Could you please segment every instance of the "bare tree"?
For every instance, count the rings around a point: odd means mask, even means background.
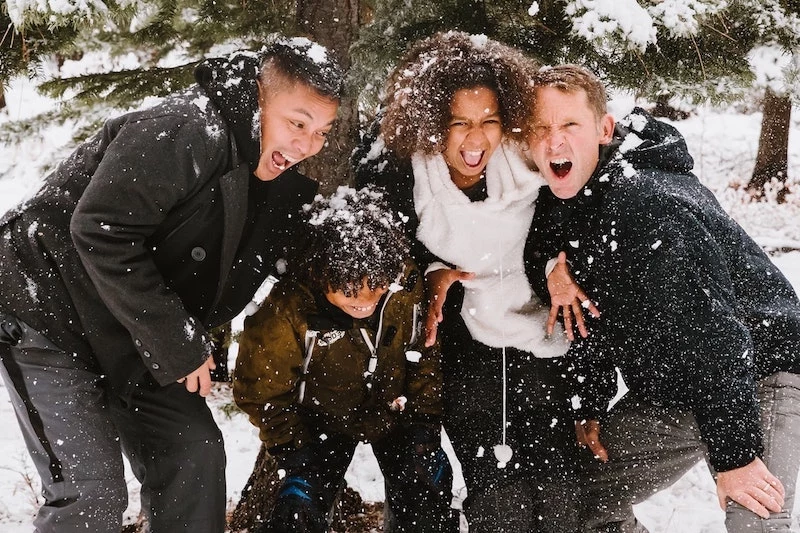
[[[788,191],[786,185],[788,170],[788,144],[791,113],[792,107],[791,100],[788,95],[780,96],[767,87],[763,104],[763,115],[757,156],[754,170],[747,187],[755,197],[763,198],[765,191],[765,186],[775,179],[781,183],[777,192],[777,201],[782,204]]]
[[[357,38],[362,16],[362,8],[360,0],[299,0],[297,4],[297,27],[311,38],[333,51],[345,69],[350,67],[350,48]],[[328,138],[328,145],[320,154],[303,163],[303,171],[320,182],[322,193],[331,192],[336,186],[346,184],[351,181],[349,158],[358,138],[358,118],[355,91],[348,91],[341,105],[337,122]]]

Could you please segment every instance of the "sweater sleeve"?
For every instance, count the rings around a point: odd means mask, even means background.
[[[293,323],[290,312],[282,307],[273,292],[257,313],[245,319],[245,326],[240,338],[239,347],[233,379],[233,389],[234,401],[248,416],[252,424],[259,428],[259,436],[268,448],[291,445],[298,448],[308,439],[309,433],[298,413],[293,408],[297,396],[296,388],[301,375],[305,346],[305,328]],[[280,284],[272,291],[280,290]]]
[[[702,198],[690,198],[650,191],[634,192],[622,197],[617,207],[621,216],[613,217],[604,240],[612,264],[606,265],[607,277],[605,315],[600,322],[599,340],[609,337],[604,328],[616,328],[615,359],[624,360],[623,375],[630,388],[657,402],[689,407],[697,419],[703,441],[707,444],[712,465],[719,472],[746,465],[762,452],[759,408],[756,399],[753,371],[753,344],[747,327],[738,319],[735,311],[736,299],[722,243],[717,241],[708,221],[708,204],[704,205]],[[595,350],[603,349],[598,343],[592,343]]]

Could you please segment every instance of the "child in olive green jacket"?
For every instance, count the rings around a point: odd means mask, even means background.
[[[327,532],[326,518],[358,442],[370,442],[386,481],[387,499],[400,532],[458,532],[457,522],[450,508],[452,471],[440,443],[441,375],[438,349],[424,347],[421,310],[424,295],[421,274],[408,258],[408,247],[398,214],[389,211],[379,190],[366,188],[359,191],[342,187],[328,200],[318,196],[306,212],[306,238],[287,276],[275,285],[261,309],[246,320],[234,374],[234,399],[260,430],[260,437],[285,473],[276,503],[261,532]]]

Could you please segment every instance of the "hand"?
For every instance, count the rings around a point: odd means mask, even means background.
[[[453,269],[445,268],[430,272],[426,276],[426,284],[429,303],[425,326],[426,335],[425,346],[428,347],[432,346],[436,340],[438,325],[443,319],[442,311],[448,290],[454,282],[472,279],[475,277],[475,273]]]
[[[724,511],[728,499],[733,500],[763,518],[768,518],[770,512],[779,512],[783,508],[785,492],[781,481],[771,473],[760,459],[756,458],[752,462],[745,466],[717,474],[717,492],[720,506]]]
[[[185,383],[186,390],[192,393],[198,392],[200,396],[205,397],[209,395],[211,388],[211,370],[216,369],[216,364],[214,363],[213,356],[209,356],[203,364],[196,370],[185,377],[178,380],[178,383]]]
[[[583,308],[587,309],[595,318],[600,316],[599,310],[575,281],[570,272],[566,260],[566,253],[562,251],[558,254],[556,266],[547,278],[547,285],[551,300],[550,314],[547,323],[547,331],[548,335],[553,333],[559,311],[562,312],[566,334],[569,340],[574,340],[573,325],[573,315],[580,334],[584,338],[588,336],[583,314]]]
[[[578,444],[582,447],[588,447],[593,454],[595,458],[603,462],[608,462],[608,455],[607,451],[601,442],[599,437],[600,433],[600,422],[593,419],[591,420],[583,420],[575,422],[576,435]]]

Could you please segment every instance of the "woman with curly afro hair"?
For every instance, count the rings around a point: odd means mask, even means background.
[[[564,353],[569,345],[563,333],[546,336],[548,309],[533,293],[525,277],[522,252],[533,214],[533,204],[545,180],[527,164],[522,147],[530,129],[533,100],[532,78],[539,66],[520,52],[484,36],[447,31],[415,43],[388,79],[381,113],[354,156],[357,184],[376,183],[386,188],[395,209],[407,217],[413,257],[425,273],[429,299],[426,343],[440,342],[443,361],[444,426],[461,464],[468,495],[462,506],[472,532],[576,532],[574,513],[576,494],[572,471],[576,449]]]

